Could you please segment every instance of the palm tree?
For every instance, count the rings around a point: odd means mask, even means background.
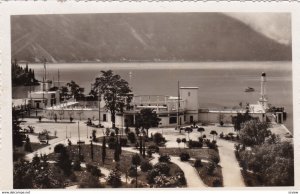
[[[179,151],[180,149],[180,143],[182,142],[180,138],[177,138],[176,142],[178,143]]]
[[[202,133],[206,130],[202,127],[200,127],[200,129],[199,127],[197,131],[201,133],[201,137],[202,137]]]
[[[187,142],[186,139],[187,138],[184,138],[180,141],[184,143],[184,149],[185,147],[185,143]]]
[[[214,130],[213,129],[210,133],[212,136],[213,134],[213,139],[214,141],[214,136],[217,136],[219,134]]]
[[[137,187],[137,183],[138,169],[137,170],[138,167],[141,163],[141,159],[139,155],[137,154],[136,154],[132,156],[132,162],[131,160],[132,166],[133,164],[136,168],[136,189]]]
[[[188,138],[190,141],[190,136],[189,135],[193,130],[193,129],[188,127],[188,129],[187,127],[185,131],[188,133]]]

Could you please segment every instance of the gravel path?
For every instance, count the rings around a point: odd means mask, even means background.
[[[207,187],[203,182],[199,176],[198,173],[195,168],[191,166],[188,162],[182,162],[179,157],[171,157],[171,162],[172,162],[179,166],[183,171],[184,172],[187,183],[187,187],[190,188],[194,188]]]
[[[244,181],[242,176],[238,162],[236,159],[234,152],[234,143],[219,139],[218,141],[220,160],[220,166],[222,166],[223,181],[224,187],[245,187]]]

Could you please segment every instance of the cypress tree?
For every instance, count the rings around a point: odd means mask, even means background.
[[[106,139],[104,135],[103,139],[102,148],[102,162],[104,163],[105,162],[106,154]]]
[[[93,144],[92,140],[90,145],[91,151],[91,159],[93,160],[94,153],[93,150]]]

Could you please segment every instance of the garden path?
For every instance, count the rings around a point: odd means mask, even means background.
[[[219,139],[218,141],[218,145],[220,160],[220,165],[222,168],[223,179],[223,183],[224,187],[245,187],[245,185],[241,172],[240,167],[234,153],[234,143]]]
[[[188,162],[182,162],[179,157],[175,157],[171,156],[171,162],[175,163],[177,165],[181,168],[185,175],[187,183],[187,187],[190,188],[194,188],[207,187],[203,182],[199,176],[198,173],[195,168],[191,166]]]

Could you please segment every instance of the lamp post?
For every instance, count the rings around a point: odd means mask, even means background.
[[[140,153],[144,158],[145,156],[145,132],[143,129],[139,135],[140,137]]]
[[[88,125],[87,127],[87,140],[88,138]]]
[[[100,113],[101,107],[101,96],[99,88],[98,91],[98,99],[99,105],[98,103],[99,111],[99,128],[101,124],[101,111]]]
[[[81,148],[80,143],[81,145],[80,139],[80,135],[79,124],[79,120],[78,122],[78,143],[77,141],[78,147],[78,153],[79,161],[81,161]]]

